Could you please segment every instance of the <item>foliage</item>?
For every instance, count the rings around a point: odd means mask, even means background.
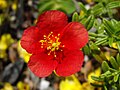
[[[41,13],[47,10],[58,10],[68,13],[66,14],[71,14],[74,10],[75,12],[75,5],[72,0],[40,0],[39,5],[38,3],[39,13]]]
[[[111,56],[110,60],[110,64],[107,63],[107,61],[103,61],[102,64],[102,69],[104,73],[99,76],[100,77],[92,76],[92,79],[96,81],[101,82],[101,84],[97,85],[99,84],[92,83],[92,85],[97,86],[103,87],[105,90],[111,90],[111,89],[115,90],[119,90],[120,88],[120,76],[119,78],[120,74],[120,69],[119,71],[120,63],[120,56],[118,53],[115,60],[115,58]]]
[[[81,22],[87,29],[89,33],[89,41],[88,45],[86,45],[83,49],[84,53],[88,55],[92,55],[98,62],[102,64],[102,65],[103,75],[102,73],[99,77],[97,76],[92,76],[92,79],[98,82],[99,83],[90,83],[94,86],[99,87],[103,87],[104,90],[119,90],[120,88],[120,77],[119,79],[120,73],[120,68],[119,70],[120,64],[120,54],[119,56],[120,50],[120,21],[117,21],[118,18],[116,18],[115,13],[117,13],[117,7],[120,7],[120,1],[108,0],[95,0],[96,4],[89,9],[87,10],[83,4],[81,3],[79,3],[79,5],[81,9],[80,15],[77,15],[79,14],[75,12],[73,15],[72,20],[73,21]],[[109,51],[109,55],[104,54],[107,52],[104,50],[109,50]],[[110,52],[113,52],[112,55]],[[116,58],[116,59],[114,58],[115,56]]]

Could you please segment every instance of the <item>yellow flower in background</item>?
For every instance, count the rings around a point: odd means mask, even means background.
[[[110,60],[111,54],[110,56],[110,52],[105,52],[105,56],[107,60]]]
[[[17,3],[15,1],[12,5],[12,8],[15,12],[17,9]]]
[[[105,52],[104,53],[105,56],[108,61],[109,61],[111,56],[116,56],[117,52],[116,48],[117,50],[118,48],[117,43],[115,42],[113,43],[112,44],[112,48],[107,48],[107,51]]]
[[[30,90],[30,86],[28,84],[21,81],[20,80],[17,84],[17,86],[18,90]]]
[[[1,8],[3,9],[7,7],[7,3],[6,0],[0,0],[0,8]]]
[[[95,89],[92,85],[91,86],[89,82],[84,82],[86,83],[81,84],[77,78],[77,76],[76,78],[73,74],[72,76],[68,77],[64,80],[63,79],[60,83],[60,90],[94,90]]]
[[[81,90],[95,90],[95,87],[90,84],[91,83],[95,83],[97,81],[95,81],[90,77],[93,76],[100,76],[101,72],[101,68],[100,67],[98,68],[97,69],[93,71],[88,74],[88,81],[82,84],[83,89]],[[101,88],[98,88],[98,90],[101,90]]]
[[[94,1],[92,0],[86,0],[86,1],[88,4]]]
[[[4,34],[1,36],[0,43],[0,49],[5,49],[3,50],[7,49],[7,48],[10,44],[14,42],[14,41],[11,36],[10,34]]]
[[[73,75],[69,77],[64,80],[63,79],[60,83],[60,90],[82,90],[82,86],[78,79]],[[70,78],[71,78],[71,79],[70,80]]]
[[[8,47],[9,46],[14,42],[14,38],[13,40],[10,34],[3,34],[0,39],[0,58],[5,58],[6,56],[6,50]]]
[[[23,49],[20,44],[20,41],[18,41],[18,52],[21,58],[23,58],[26,63],[28,63],[29,59],[31,55],[32,54],[27,53],[26,50]]]
[[[88,82],[90,83],[94,83],[95,81],[90,77],[93,76],[100,76],[101,72],[101,68],[99,68],[94,71],[89,73],[88,78]]]
[[[116,49],[118,49],[117,44],[118,43],[112,43],[112,47]]]
[[[94,90],[96,88],[89,83],[90,82],[86,82],[82,84],[83,89],[81,90]]]
[[[14,90],[13,86],[9,83],[5,83],[4,87],[1,89],[0,90]]]
[[[80,16],[83,16],[85,14],[83,10],[80,11]]]

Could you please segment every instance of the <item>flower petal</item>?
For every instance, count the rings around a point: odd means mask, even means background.
[[[41,45],[39,42],[39,41],[42,36],[41,36],[39,31],[37,27],[31,26],[33,27],[30,27],[25,30],[21,39],[21,43],[20,41],[22,48],[23,48],[29,53],[34,53],[38,51],[41,51],[41,47],[40,49]]]
[[[64,29],[63,36],[62,34],[61,40],[62,44],[64,44],[67,49],[72,50],[79,49],[86,45],[86,44],[88,41],[88,33],[82,24],[81,24],[77,22],[72,22],[68,24]]]
[[[48,55],[42,52],[41,53],[32,55],[30,58],[29,63],[28,61],[28,66],[30,69],[36,76],[41,77],[45,77],[51,74],[54,69],[55,69],[57,65],[57,61],[52,59],[53,57],[52,56],[48,56]]]
[[[68,24],[68,21],[66,20],[68,20],[66,15],[62,12],[57,10],[51,10],[47,11],[42,14],[38,17],[38,20],[37,25],[42,32],[42,34],[46,35],[52,31],[53,32],[59,34],[57,33],[62,32],[60,31],[64,29],[63,28]]]
[[[75,51],[69,51],[65,53],[65,56],[61,63],[59,63],[55,71],[56,71],[56,73],[60,76],[68,76],[73,74],[80,70],[80,69],[82,66],[83,61],[84,57],[82,52],[79,50]]]

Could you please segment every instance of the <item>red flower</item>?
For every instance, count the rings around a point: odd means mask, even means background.
[[[54,69],[57,75],[58,74],[60,76],[68,76],[75,73],[80,70],[81,67],[84,59],[82,51],[80,51],[80,48],[84,47],[88,41],[88,33],[82,24],[81,24],[77,22],[72,22],[68,23],[67,18],[67,16],[62,12],[55,10],[51,10],[45,12],[39,16],[38,21],[36,26],[33,26],[26,29],[23,34],[21,41],[21,46],[28,52],[32,54],[28,63],[28,66],[34,74],[40,77],[45,77],[51,74]]]

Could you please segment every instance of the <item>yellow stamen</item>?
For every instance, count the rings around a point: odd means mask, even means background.
[[[46,35],[42,36],[45,38],[42,40],[40,40],[41,44],[41,48],[47,48],[45,49],[49,50],[48,55],[51,55],[52,51],[54,55],[54,57],[57,57],[56,54],[57,49],[58,50],[63,51],[59,48],[62,47],[63,47],[65,46],[60,44],[62,43],[59,41],[60,37],[59,39],[60,34],[59,34],[56,36],[53,35],[53,32],[50,32],[47,37]]]

